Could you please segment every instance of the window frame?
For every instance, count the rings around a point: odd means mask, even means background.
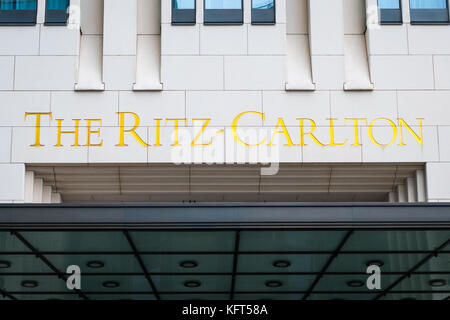
[[[273,0],[273,4],[274,4],[273,8],[269,9],[254,9],[253,6],[253,1],[255,0],[251,0],[251,12],[252,18],[251,16],[252,21],[251,24],[254,25],[275,25],[276,23],[276,0]]]
[[[450,1],[446,0],[446,9],[415,9],[411,8],[411,1],[409,1],[410,7],[410,19],[412,25],[446,25],[450,24],[449,9],[449,2]]]
[[[194,0],[194,9],[175,9],[175,1],[177,0],[172,0],[172,2],[171,7],[172,5],[171,14],[172,12],[171,23],[173,25],[195,25],[196,23],[196,18],[197,2],[198,1]]]
[[[62,9],[60,10],[48,9],[48,3],[46,0],[45,14],[45,18],[44,25],[49,26],[66,26],[68,22],[69,15],[68,10],[70,6],[70,0],[67,9],[63,10]]]
[[[380,8],[377,0],[377,2],[379,15],[379,23],[383,25],[401,25],[403,24],[402,7],[402,2],[403,1],[399,0],[399,7],[398,9],[394,9]]]
[[[240,0],[241,2],[241,9],[206,9],[206,0],[203,0],[204,10],[204,25],[244,25],[244,1]]]
[[[0,10],[0,26],[33,26],[37,24],[37,16],[38,0],[36,0],[36,10]]]

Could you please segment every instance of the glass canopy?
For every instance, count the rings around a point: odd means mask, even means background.
[[[261,222],[259,227],[248,225],[249,217],[242,217],[247,223],[231,224],[226,227],[204,222],[199,217],[179,216],[183,224],[173,221],[165,225],[153,226],[137,224],[102,224],[95,212],[99,209],[114,215],[114,209],[79,207],[93,216],[74,227],[69,216],[77,216],[73,207],[34,207],[20,208],[0,206],[0,299],[138,299],[161,300],[201,299],[220,300],[248,300],[271,299],[296,300],[349,299],[365,300],[372,299],[424,299],[441,300],[450,298],[450,228],[447,220],[443,222],[434,209],[445,209],[447,217],[449,206],[428,207],[426,211],[430,218],[440,221],[441,227],[432,225],[432,221],[408,227],[384,222],[385,227],[371,221],[372,227],[356,223],[337,226],[324,225],[316,226],[296,225],[294,219],[289,222],[265,224]],[[380,290],[370,290],[365,286],[367,265],[380,265],[382,273]],[[74,264],[81,268],[81,290],[69,291],[66,286],[66,268]],[[150,207],[130,208],[153,219],[159,214],[171,215],[163,207]],[[47,213],[57,210],[67,219],[67,224],[50,222]],[[217,209],[223,217],[237,208],[216,206],[207,210]],[[415,212],[418,207],[406,207],[410,211],[411,221],[419,219]],[[29,222],[24,223],[21,214],[36,212]],[[338,223],[340,208],[330,206],[323,211],[334,211]],[[4,222],[17,210],[17,222]],[[281,215],[283,207],[268,208]],[[47,225],[33,225],[37,220],[48,221]],[[261,216],[253,218],[255,222],[264,220],[262,207]],[[122,212],[122,222],[126,214],[126,208],[119,208]],[[355,215],[360,208],[348,207]],[[217,220],[212,211],[209,220]],[[373,213],[376,207],[367,206]],[[299,209],[296,215],[301,215],[303,209]],[[398,221],[398,215],[391,218]]]

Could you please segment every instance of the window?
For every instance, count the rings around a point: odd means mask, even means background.
[[[37,0],[0,0],[0,25],[36,25],[37,5]]]
[[[172,24],[177,25],[192,25],[196,23],[196,0],[172,0]]]
[[[447,0],[410,0],[411,24],[449,24],[448,2]]]
[[[243,24],[243,0],[204,0],[204,24]]]
[[[275,18],[275,0],[252,0],[252,24],[275,24],[276,19]]]
[[[402,24],[402,13],[400,0],[378,0],[379,14],[380,20],[380,24]]]
[[[68,12],[68,8],[71,0],[46,0],[46,8],[45,21],[45,25],[66,25],[69,16]]]

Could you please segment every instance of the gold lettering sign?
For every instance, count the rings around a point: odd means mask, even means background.
[[[292,128],[287,128],[285,118],[278,118],[276,123],[271,129],[270,141],[267,137],[259,139],[256,143],[251,143],[239,135],[239,124],[242,118],[254,117],[266,122],[266,114],[256,111],[246,111],[236,116],[232,121],[229,127],[233,141],[248,148],[263,146],[274,147],[276,138],[280,138],[284,143],[284,147],[307,147],[311,142],[321,147],[343,147],[353,142],[350,146],[357,147],[362,146],[360,134],[365,132],[371,143],[381,148],[389,147],[395,144],[400,147],[406,146],[405,137],[410,135],[415,143],[423,147],[424,142],[423,129],[423,118],[416,118],[417,123],[408,123],[402,118],[393,119],[385,118],[368,119],[364,118],[354,118],[350,117],[342,119],[333,118],[325,119],[329,125],[325,127],[318,128],[315,120],[308,118],[296,118],[297,126],[297,134],[293,135]],[[180,124],[195,126],[200,123],[201,127],[189,143],[191,147],[206,147],[214,145],[214,138],[209,136],[206,144],[201,142],[213,119],[205,118],[186,119],[182,118],[177,119],[171,118],[165,119],[157,118],[153,119],[155,125],[151,126],[151,130],[155,130],[155,141],[146,141],[136,132],[140,127],[140,118],[138,114],[131,112],[118,112],[119,119],[117,147],[127,147],[129,142],[134,139],[142,146],[155,148],[162,147],[161,138],[161,125],[172,128],[173,143],[169,146],[174,147],[181,147],[180,136]],[[23,119],[28,122],[34,116],[34,137],[30,137],[31,147],[44,147],[52,143],[55,147],[64,147],[63,136],[72,136],[70,147],[100,147],[105,146],[101,135],[102,119],[56,119],[55,141],[41,141],[41,128],[42,117],[48,117],[53,122],[53,114],[49,112],[26,112]],[[336,132],[337,124],[341,127],[353,127],[353,136],[341,136]],[[86,130],[86,141],[80,143],[80,130]],[[317,134],[320,130],[327,130],[326,139],[322,133],[320,141]],[[383,136],[377,132],[379,127],[384,128]],[[131,125],[126,128],[125,123],[126,118],[130,120]],[[63,131],[63,123],[68,127],[73,129]],[[215,135],[223,134],[225,130],[218,130]]]

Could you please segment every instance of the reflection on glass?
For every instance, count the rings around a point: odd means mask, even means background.
[[[0,10],[36,10],[37,8],[37,0],[0,0]]]
[[[195,0],[173,0],[173,8],[176,9],[195,9]]]
[[[447,7],[447,1],[445,0],[410,0],[410,8],[413,9],[446,9]]]
[[[252,3],[252,8],[255,9],[270,9],[274,8],[274,0],[253,0]]]
[[[65,10],[68,8],[70,0],[47,0],[47,9],[50,10]]]
[[[205,0],[205,9],[242,9],[242,0]]]
[[[378,0],[378,5],[380,9],[399,9],[400,7],[400,1],[398,0]]]

